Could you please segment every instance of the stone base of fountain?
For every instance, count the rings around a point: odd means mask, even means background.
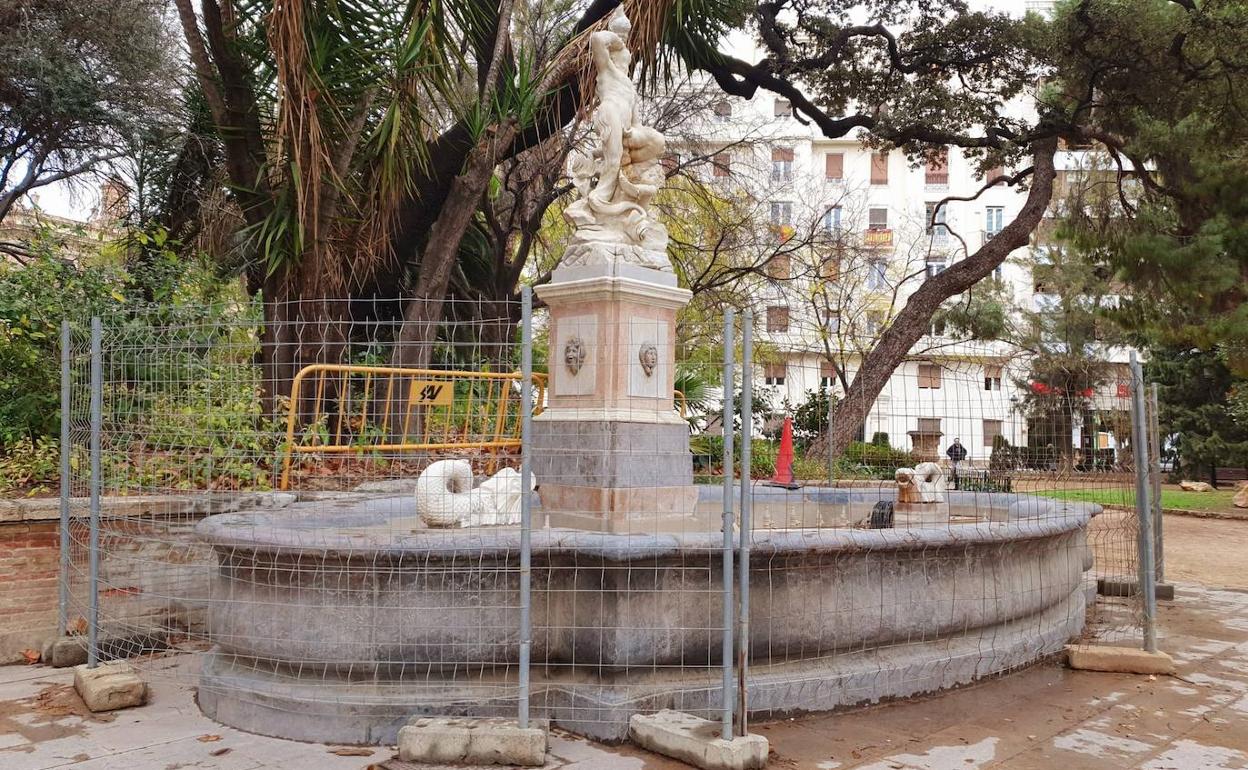
[[[405,497],[325,508],[323,502],[281,510],[223,514],[202,520],[197,533],[218,552],[208,622],[215,648],[203,666],[198,700],[206,715],[240,729],[288,738],[345,743],[393,743],[398,728],[414,715],[513,716],[518,658],[519,531],[512,527],[423,530]],[[914,526],[905,519],[884,530],[851,529],[889,490],[807,489],[756,489],[757,528],[752,541],[750,710],[755,717],[868,703],[959,685],[1058,653],[1084,622],[1088,521],[1099,507],[1012,494],[949,493],[954,520],[990,509],[973,523]],[[532,531],[532,715],[603,741],[624,739],[630,714],[667,708],[707,714],[720,702],[722,536],[717,527],[720,486],[698,488],[703,497],[675,531],[621,534],[543,528]],[[764,529],[764,518],[799,526]]]

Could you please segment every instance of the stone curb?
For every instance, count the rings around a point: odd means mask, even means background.
[[[191,494],[176,495],[109,496],[101,498],[101,516],[127,518],[132,517],[222,513],[259,508],[270,509],[284,508],[296,502],[297,496],[291,493],[273,492],[255,492],[226,495]],[[60,520],[60,499],[53,498],[0,499],[0,524],[51,521]],[[87,518],[89,514],[89,497],[72,497],[70,501],[69,515],[73,518]]]

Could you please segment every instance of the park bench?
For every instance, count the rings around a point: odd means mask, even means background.
[[[1248,480],[1248,468],[1222,467],[1214,467],[1213,486],[1216,488],[1225,483],[1235,483]]]

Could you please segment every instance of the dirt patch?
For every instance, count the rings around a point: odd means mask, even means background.
[[[1210,519],[1168,515],[1164,519],[1165,576],[1170,581],[1190,581],[1217,587],[1248,591],[1248,520]]]
[[[88,710],[71,684],[49,684],[33,697],[8,701],[0,701],[0,734],[19,734],[31,744],[0,750],[0,754],[6,751],[28,753],[34,750],[33,744],[66,737],[84,734],[87,723],[106,723],[115,720],[115,715],[110,713],[94,714]],[[0,759],[0,767],[5,764]]]

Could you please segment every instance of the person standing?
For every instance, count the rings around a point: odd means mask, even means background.
[[[962,444],[959,438],[955,438],[952,443],[947,449],[946,453],[951,462],[952,468],[952,475],[954,483],[954,488],[958,489],[958,464],[966,459],[968,454],[967,450]]]

